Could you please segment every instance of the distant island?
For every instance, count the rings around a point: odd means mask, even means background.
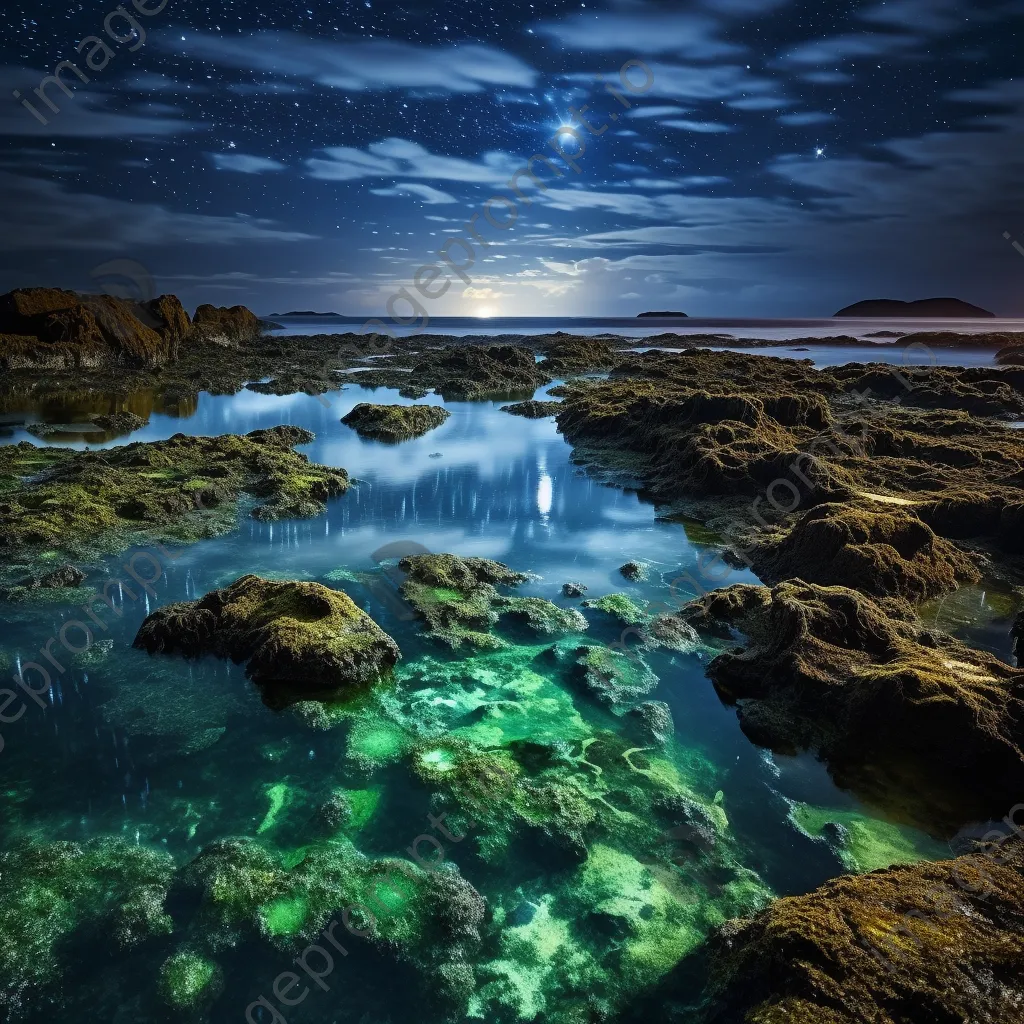
[[[321,312],[305,310],[306,311],[291,311],[284,313],[271,313],[267,316],[275,317],[299,316],[328,318],[337,317],[341,317],[344,315],[334,312]]]
[[[917,318],[995,318],[995,314],[965,301],[954,298],[945,297],[911,301],[885,299],[865,300],[843,308],[833,315],[838,318],[843,317],[886,318],[896,317]]]
[[[680,311],[648,311],[637,314],[638,318],[646,317],[669,318],[685,318],[689,315]]]

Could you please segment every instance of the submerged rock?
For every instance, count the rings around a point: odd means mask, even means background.
[[[575,650],[575,669],[572,675],[573,683],[585,693],[601,703],[614,707],[626,703],[649,693],[657,686],[658,678],[635,651],[624,653],[602,646],[582,646]]]
[[[870,765],[876,778],[928,777],[932,785],[961,795],[975,814],[993,813],[1024,790],[1024,674],[985,652],[974,650],[949,637],[921,629],[912,619],[894,618],[867,597],[847,588],[819,586],[796,580],[770,588],[741,584],[711,593],[688,606],[684,615],[695,627],[719,634],[733,627],[749,637],[745,647],[717,656],[707,668],[721,698],[740,705],[741,725],[757,741],[787,752],[811,746],[846,773]]]
[[[402,594],[426,621],[430,635],[458,649],[464,642],[475,647],[492,648],[503,646],[503,641],[490,635],[489,628],[498,620],[501,600],[495,586],[516,586],[529,578],[499,562],[475,557],[462,557],[449,554],[424,554],[404,557],[398,566],[409,574],[401,588]]]
[[[343,593],[315,583],[273,582],[251,575],[242,577],[228,588],[210,593],[200,601],[169,605],[147,617],[133,644],[152,653],[180,653],[190,658],[210,654],[247,664],[246,675],[259,685],[277,684],[291,691],[337,689],[374,681],[393,667],[401,656],[396,643]]]
[[[575,609],[561,608],[552,602],[542,598],[532,597],[499,598],[497,605],[499,618],[508,616],[524,622],[535,631],[543,635],[585,631],[588,625],[584,616]]]
[[[670,736],[674,733],[675,729],[670,708],[667,704],[661,701],[647,701],[630,708],[626,715],[644,742],[659,744],[664,744]]]
[[[360,436],[393,443],[421,436],[444,423],[450,416],[449,412],[440,406],[422,405],[376,405],[368,403],[358,403],[341,421],[356,431]]]
[[[1018,924],[1024,914],[1024,847],[1014,835],[993,856],[981,853],[938,862],[894,867],[865,875],[839,877],[805,896],[780,898],[751,920],[730,922],[712,942],[707,1021],[711,1024],[771,1024],[775,1022],[847,1024],[901,1024],[912,1021],[993,1021],[1017,1018],[1024,995],[1024,938]]]

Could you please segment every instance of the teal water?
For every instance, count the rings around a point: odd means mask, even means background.
[[[445,853],[488,901],[488,917],[475,958],[476,990],[465,1011],[472,1020],[569,1020],[587,987],[609,993],[607,1005],[615,1014],[692,950],[711,925],[774,894],[804,892],[839,872],[943,853],[944,847],[839,790],[812,756],[773,756],[747,740],[703,673],[709,650],[659,651],[643,655],[659,681],[651,696],[670,705],[676,733],[664,751],[646,754],[622,784],[591,775],[594,737],[627,734],[622,721],[570,689],[542,654],[553,641],[504,629],[509,648],[496,654],[452,653],[424,636],[398,595],[389,559],[404,546],[493,558],[532,576],[517,592],[579,608],[560,594],[564,581],[580,581],[591,598],[614,592],[672,607],[691,595],[699,554],[715,548],[715,538],[690,525],[663,521],[636,494],[595,481],[575,465],[552,420],[529,421],[500,412],[499,403],[445,403],[451,419],[422,438],[394,446],[361,440],[339,419],[359,401],[407,402],[394,392],[350,387],[324,396],[201,395],[196,409],[177,416],[155,413],[148,428],[98,447],[173,435],[241,433],[286,422],[312,430],[309,459],[346,469],[357,483],[316,519],[269,524],[241,517],[234,533],[176,550],[150,596],[124,600],[109,632],[55,683],[47,705],[4,727],[0,844],[5,851],[54,841],[116,836],[141,849],[164,850],[181,866],[224,837],[253,836],[291,866],[323,840],[311,829],[318,807],[339,787],[349,793],[355,815],[343,838],[369,857],[403,857],[437,806],[429,788],[409,771],[409,739],[456,737],[489,750],[527,739],[550,743],[576,764],[591,796],[608,784],[600,813],[625,820],[629,789],[659,779],[701,804],[720,827],[719,849],[708,857],[640,837],[664,824],[639,820],[596,848],[582,867],[548,844],[488,835],[482,825]],[[313,580],[344,590],[396,639],[404,655],[396,679],[381,698],[315,716],[265,704],[240,667],[212,659],[191,662],[130,649],[144,616],[161,604],[197,598],[250,572],[281,579]],[[312,1022],[451,1019],[415,997],[423,970],[352,938],[352,956],[339,965],[330,995],[316,990],[286,1018]],[[87,1005],[103,1019],[150,1019],[134,1007],[175,945],[156,941],[124,956],[76,952],[78,1008],[28,1019],[79,1020]],[[217,955],[224,990],[200,1019],[236,1022],[294,956],[285,943],[246,938]],[[2,605],[3,648],[15,664],[38,658],[39,647],[76,613],[62,606],[38,609]],[[622,625],[595,611],[580,642],[608,644],[620,638]],[[287,901],[260,909],[271,930],[287,937],[293,908]],[[650,564],[649,580],[630,584],[617,570],[628,559]],[[827,841],[829,822],[846,830],[845,846]],[[723,582],[757,582],[738,570]],[[107,565],[120,576],[126,555]],[[271,1021],[271,1012],[258,1009],[252,1020]]]

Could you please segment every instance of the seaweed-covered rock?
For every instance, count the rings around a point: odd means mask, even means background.
[[[545,358],[541,365],[542,369],[554,377],[560,377],[572,374],[605,370],[615,366],[623,357],[614,350],[608,342],[590,337],[572,337],[564,340],[557,340],[548,347]]]
[[[211,304],[205,304],[198,307],[193,318],[194,329],[204,340],[225,345],[235,345],[254,341],[259,338],[263,330],[261,320],[244,306],[238,305],[231,307],[216,307]]]
[[[685,617],[697,628],[719,633],[733,627],[749,637],[745,648],[720,654],[707,669],[722,699],[739,703],[742,727],[756,740],[787,751],[812,746],[845,772],[870,764],[876,777],[889,773],[906,781],[915,772],[963,797],[975,814],[995,812],[1024,789],[1024,675],[988,653],[977,651],[943,635],[922,630],[912,619],[893,618],[868,598],[852,590],[790,581],[770,588],[740,584],[712,593],[686,607]]]
[[[511,345],[493,345],[489,346],[466,346],[445,350],[419,362],[413,369],[413,376],[417,381],[432,383],[439,394],[447,400],[461,400],[506,396],[535,391],[550,380],[538,367],[533,353],[529,348]]]
[[[8,370],[30,367],[80,368],[116,365],[130,367],[159,367],[174,360],[191,331],[187,315],[175,296],[162,296],[147,303],[135,303],[107,295],[87,295],[51,288],[17,289],[0,297],[0,366]]]
[[[731,923],[713,940],[707,1021],[717,1024],[772,1024],[776,1022],[846,1024],[905,1024],[912,1021],[981,1021],[1013,1019],[1024,999],[1024,940],[1018,923],[1024,914],[1024,846],[1014,837],[994,856],[975,854],[938,862],[895,867],[865,875],[837,877],[808,895],[778,899],[751,921]]]
[[[497,609],[500,618],[509,617],[525,623],[536,632],[545,635],[575,632],[581,632],[587,629],[587,622],[584,616],[575,609],[562,608],[543,598],[531,597],[498,598]]]
[[[597,598],[587,599],[582,603],[582,607],[602,612],[615,618],[627,625],[637,624],[646,622],[649,617],[632,598],[622,593],[613,593]]]
[[[649,572],[647,565],[637,561],[630,561],[619,567],[619,571],[623,577],[634,582],[646,580],[648,578]]]
[[[604,704],[616,706],[646,695],[656,687],[658,678],[635,651],[624,653],[605,646],[582,646],[575,651],[575,666],[572,676],[573,683],[586,694]]]
[[[956,588],[959,582],[974,582],[981,578],[972,560],[950,542],[937,537],[929,526],[903,508],[871,509],[829,503],[818,506],[801,517],[787,533],[759,539],[753,550],[753,569],[768,583],[795,577],[816,584],[839,584],[876,597],[898,597],[917,602]]]
[[[10,1020],[35,1011],[60,1016],[60,980],[78,967],[85,956],[95,956],[98,948],[108,955],[121,955],[154,938],[170,934],[173,925],[162,904],[172,877],[173,862],[166,853],[153,851],[119,839],[96,839],[83,844],[67,842],[25,846],[0,854],[0,1015]]]
[[[644,742],[659,744],[664,744],[674,732],[674,724],[669,706],[661,701],[645,701],[629,709],[625,715]]]
[[[223,590],[215,591],[196,602],[169,605],[149,616],[141,626],[133,646],[155,653],[180,653],[190,658],[209,653],[247,665],[246,675],[259,685],[279,684],[291,690],[337,689],[374,681],[393,667],[401,656],[396,643],[343,593],[315,583],[270,581],[249,574]]]
[[[584,584],[573,581],[562,584],[562,592],[563,596],[573,598],[578,597],[582,597],[588,588]]]
[[[555,416],[561,406],[561,402],[554,402],[531,400],[501,406],[501,410],[511,414],[530,419],[538,419]]]
[[[358,403],[341,421],[357,432],[360,436],[393,443],[421,436],[444,423],[451,415],[444,407],[428,405],[376,405],[368,403]]]
[[[398,566],[409,574],[401,589],[403,595],[427,622],[429,634],[456,648],[465,643],[480,647],[501,647],[501,641],[488,633],[489,627],[497,621],[499,596],[495,586],[516,586],[528,578],[497,561],[474,557],[462,557],[449,554],[424,554],[404,557]]]
[[[314,435],[297,427],[281,426],[240,436],[192,437],[178,434],[165,441],[127,444],[101,453],[60,448],[38,448],[28,444],[0,446],[0,547],[12,561],[32,558],[37,553],[57,551],[73,556],[89,556],[152,540],[187,541],[226,532],[237,525],[237,506],[244,493],[260,499],[252,516],[263,519],[311,516],[323,511],[327,499],[348,489],[346,472],[310,463],[307,457],[294,451],[294,446],[311,442]]]
[[[148,417],[143,417],[129,411],[122,411],[114,413],[101,415],[93,417],[93,423],[111,433],[119,436],[129,434],[146,426],[149,422]]]

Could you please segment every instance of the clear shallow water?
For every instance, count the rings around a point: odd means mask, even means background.
[[[434,551],[494,558],[535,576],[517,592],[577,607],[559,594],[563,581],[580,580],[593,596],[622,591],[639,601],[687,599],[686,583],[670,594],[670,582],[696,570],[696,558],[715,541],[697,528],[656,520],[655,509],[628,492],[595,482],[576,467],[552,420],[530,421],[500,412],[498,403],[445,403],[452,418],[424,437],[394,447],[360,439],[338,420],[359,401],[407,403],[393,391],[351,388],[324,396],[201,395],[197,407],[178,417],[155,412],[149,426],[112,444],[190,434],[241,433],[286,422],[310,429],[318,436],[304,451],[315,461],[343,467],[359,482],[314,520],[267,524],[243,518],[233,534],[180,549],[150,598],[123,602],[123,617],[109,629],[110,651],[96,647],[90,664],[72,667],[53,690],[50,706],[4,728],[1,845],[114,834],[168,851],[181,863],[224,836],[255,835],[288,854],[306,840],[310,819],[325,796],[339,784],[376,807],[354,842],[366,854],[399,856],[425,825],[430,796],[397,761],[367,774],[350,757],[351,719],[326,732],[312,728],[294,712],[269,709],[238,667],[210,659],[194,663],[132,651],[129,645],[146,614],[160,604],[196,598],[249,572],[285,579],[317,580],[345,590],[398,641],[404,656],[394,699],[405,708],[465,699],[465,683],[451,683],[460,672],[486,689],[518,677],[540,641],[509,634],[519,645],[510,659],[452,657],[421,635],[392,594],[378,562],[382,545],[413,542]],[[658,652],[647,657],[660,682],[652,697],[670,704],[676,731],[667,755],[701,799],[716,799],[727,815],[731,853],[776,893],[804,892],[848,866],[822,839],[811,839],[828,820],[850,829],[860,869],[917,856],[941,856],[946,848],[911,830],[897,828],[835,786],[814,757],[775,757],[749,743],[703,673],[708,652]],[[567,870],[557,859],[512,855],[497,864],[483,862],[468,844],[451,852],[463,873],[496,907],[507,909],[526,893],[538,901],[564,883]],[[4,648],[14,659],[28,660],[75,610],[3,606]],[[253,991],[265,990],[288,957],[259,955],[229,968],[227,989],[211,1019],[238,1020]],[[588,728],[620,729],[622,724],[539,670],[549,698],[562,708],[546,726],[556,734],[578,715]],[[353,997],[353,1021],[364,1011],[404,1020],[401,996],[384,985]],[[620,637],[621,626],[592,612],[586,642],[611,643]],[[336,996],[309,1005],[297,1019],[321,1022],[337,1020]],[[631,585],[617,571],[629,558],[649,562],[650,580]],[[445,726],[479,738],[469,720],[453,715]],[[371,961],[365,969],[383,982],[390,968]],[[713,905],[718,887],[710,882],[700,900]],[[725,583],[754,581],[737,570]],[[113,968],[98,962],[91,967],[98,976]]]
[[[850,336],[881,343],[892,342],[892,338],[872,339],[870,335],[883,331],[892,331],[902,335],[925,331],[952,331],[966,333],[982,333],[996,331],[1024,331],[1024,319],[978,319],[958,320],[830,318],[812,319],[660,318],[534,318],[512,317],[477,318],[437,317],[424,327],[400,327],[388,324],[393,334],[404,336],[420,333],[463,335],[542,334],[560,331],[587,335],[609,333],[638,338],[669,332],[681,335],[719,333],[738,338],[788,340],[796,338]],[[282,328],[274,333],[279,336],[303,334],[362,332],[366,318],[269,317]]]

